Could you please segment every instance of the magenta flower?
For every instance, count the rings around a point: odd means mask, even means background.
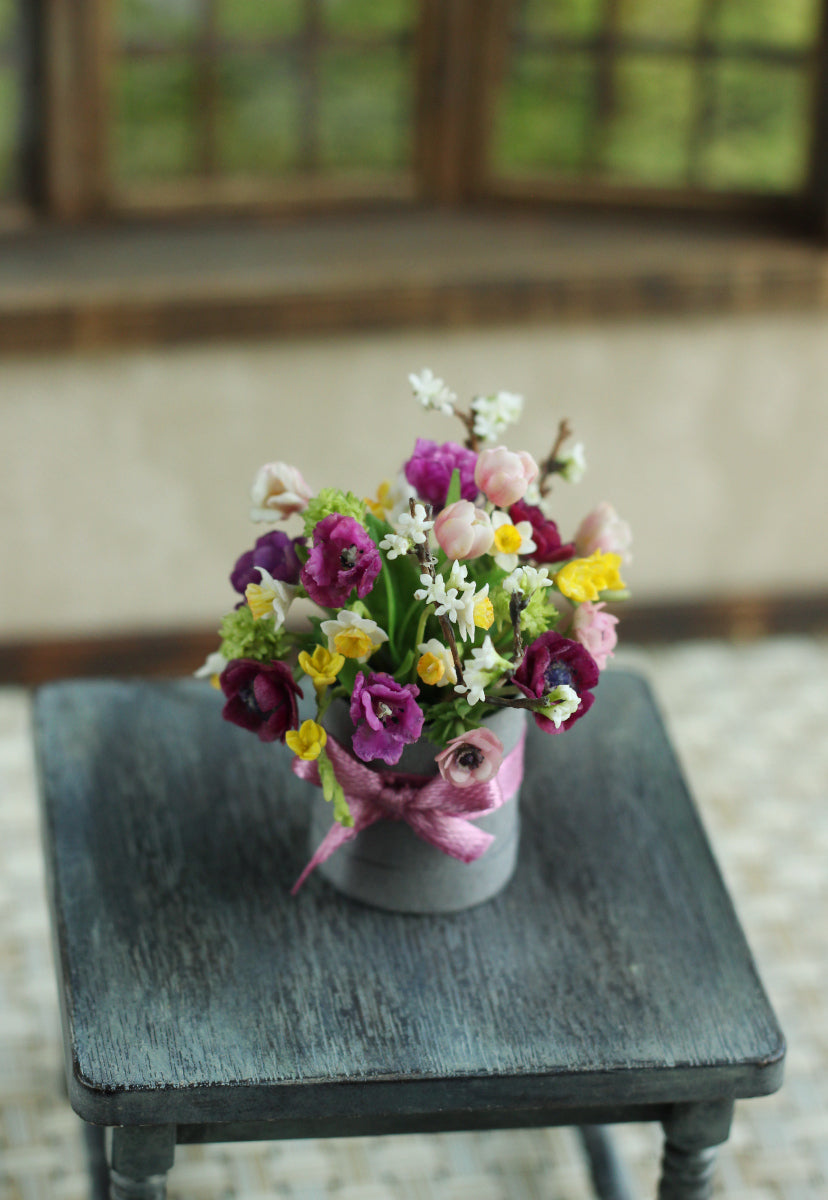
[[[406,745],[417,741],[421,735],[424,717],[415,700],[420,690],[413,684],[401,685],[386,673],[374,673],[367,677],[361,673],[356,677],[350,705],[350,716],[356,727],[353,742],[354,753],[365,762],[380,758],[390,766],[398,762]]]
[[[478,457],[474,477],[476,483],[490,501],[499,507],[507,508],[523,497],[529,485],[538,476],[539,468],[532,455],[525,451],[517,453],[510,451],[504,446],[484,449]]]
[[[413,456],[405,463],[404,470],[407,481],[416,491],[420,498],[431,503],[437,510],[445,505],[453,472],[456,468],[460,471],[461,498],[472,501],[478,496],[478,489],[474,479],[477,456],[471,451],[453,442],[448,442],[441,445],[427,439],[417,438]]]
[[[286,534],[280,531],[272,531],[258,538],[253,548],[239,557],[229,578],[233,588],[243,596],[248,585],[261,583],[258,567],[264,568],[273,578],[292,585],[298,583],[301,569],[301,563],[296,551],[297,544],[301,544],[304,539],[292,539]]]
[[[333,512],[318,522],[313,531],[313,545],[308,559],[301,571],[301,582],[310,598],[322,607],[335,608],[344,606],[355,587],[360,600],[369,593],[381,569],[381,560],[378,549],[362,525],[353,518]]]
[[[542,699],[559,687],[565,686],[574,690],[580,700],[578,707],[560,726],[541,713],[533,713],[537,725],[546,732],[555,733],[568,728],[588,711],[594,701],[594,694],[589,690],[599,682],[599,669],[593,657],[579,642],[568,639],[553,631],[546,631],[530,644],[513,678],[513,682],[529,697]]]
[[[287,666],[281,662],[262,663],[251,659],[235,659],[230,662],[220,676],[219,682],[227,700],[222,712],[224,719],[257,734],[262,742],[284,741],[287,730],[298,728],[298,712],[296,698],[303,695]]]
[[[509,515],[513,524],[517,526],[519,522],[528,521],[532,528],[532,539],[536,545],[536,550],[531,553],[532,560],[539,563],[551,563],[566,560],[575,557],[576,552],[574,543],[562,543],[558,528],[555,522],[547,518],[539,507],[527,503],[523,500],[519,500],[509,507]]]
[[[494,530],[489,517],[485,510],[475,507],[469,500],[460,500],[443,509],[434,523],[434,534],[439,545],[450,559],[472,559],[489,552],[494,540]]]
[[[488,729],[478,728],[452,739],[447,743],[446,748],[437,755],[435,760],[442,777],[455,788],[466,788],[493,778],[499,770],[503,756],[503,745],[500,739]]]
[[[618,622],[618,618],[604,611],[604,603],[583,602],[575,607],[569,631],[571,637],[585,647],[594,659],[600,670],[604,670],[608,658],[612,656],[617,640],[615,626]]]

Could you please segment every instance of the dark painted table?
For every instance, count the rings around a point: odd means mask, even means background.
[[[734,1099],[771,1093],[781,1084],[784,1043],[648,689],[635,674],[606,672],[591,716],[559,738],[530,731],[522,806],[523,831],[519,872],[500,896],[477,909],[445,917],[389,915],[341,898],[314,876],[295,900],[287,892],[306,859],[306,788],[289,772],[290,751],[266,745],[219,719],[219,695],[203,684],[94,681],[50,685],[36,695],[35,721],[70,1099],[84,1121],[111,1128],[112,1197],[162,1198],[176,1142],[563,1125],[586,1126],[595,1176],[613,1194],[595,1128],[618,1121],[659,1120],[666,1131],[661,1200],[696,1200],[709,1194],[714,1147],[728,1137]]]

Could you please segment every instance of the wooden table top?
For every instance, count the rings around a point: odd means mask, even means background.
[[[523,832],[518,873],[500,896],[476,909],[444,917],[393,915],[349,902],[313,876],[295,900],[288,891],[308,857],[306,790],[289,770],[291,754],[220,720],[220,695],[203,683],[81,680],[42,687],[35,701],[35,725],[71,1101],[83,1118],[105,1124],[275,1122],[281,1136],[558,1123],[657,1116],[660,1106],[767,1094],[780,1086],[785,1045],[650,693],[636,674],[605,671],[590,716],[558,738],[530,729],[521,806]]]

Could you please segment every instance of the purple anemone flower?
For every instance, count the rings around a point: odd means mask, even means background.
[[[407,481],[416,491],[420,498],[431,503],[436,510],[445,506],[453,470],[460,469],[461,499],[474,501],[480,491],[474,478],[477,457],[474,452],[452,442],[448,442],[441,445],[427,439],[417,438],[413,456],[405,463],[404,470]]]
[[[559,686],[566,685],[574,689],[581,701],[575,712],[557,727],[554,722],[540,713],[533,713],[537,725],[546,732],[555,733],[566,729],[587,712],[594,702],[594,695],[589,689],[598,684],[600,672],[595,660],[581,644],[548,630],[529,645],[519,666],[513,676],[513,681],[529,698],[542,698]]]
[[[333,512],[318,522],[313,531],[313,545],[308,559],[301,571],[301,582],[310,598],[322,607],[335,608],[344,606],[355,587],[361,600],[369,593],[381,569],[381,559],[377,548],[363,526],[353,518]]]
[[[230,582],[234,589],[243,596],[249,583],[260,584],[260,577],[258,566],[264,568],[273,578],[292,585],[298,583],[302,565],[296,551],[296,546],[305,540],[300,538],[292,539],[282,531],[274,530],[258,538],[253,548],[247,551],[239,557],[230,576]]]
[[[227,699],[221,715],[227,720],[257,734],[263,742],[284,741],[286,732],[298,727],[298,713],[296,697],[302,697],[303,693],[294,680],[289,668],[282,662],[263,663],[250,659],[237,659],[230,662],[220,676],[220,685]]]
[[[374,673],[367,677],[363,674],[357,674],[350,705],[350,716],[357,728],[353,738],[353,748],[356,755],[365,762],[381,758],[388,766],[398,763],[405,745],[418,741],[422,731],[424,716],[416,701],[419,690],[415,684],[401,685],[386,673]]]

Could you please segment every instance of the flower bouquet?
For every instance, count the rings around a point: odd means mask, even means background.
[[[478,864],[522,778],[523,728],[527,713],[544,733],[562,734],[590,710],[601,672],[616,643],[616,619],[604,606],[628,595],[620,571],[630,540],[629,528],[606,503],[584,518],[571,542],[564,542],[551,515],[553,483],[575,483],[586,468],[581,444],[565,449],[572,433],[562,421],[550,453],[541,460],[498,444],[506,428],[520,417],[523,398],[507,392],[473,399],[465,411],[443,381],[426,371],[408,378],[422,407],[459,418],[464,428],[464,442],[419,439],[396,480],[382,482],[372,500],[328,487],[314,493],[297,469],[279,461],[263,465],[253,481],[251,518],[258,522],[303,521],[298,537],[279,529],[264,533],[237,561],[229,579],[241,598],[221,624],[221,646],[197,674],[212,676],[226,697],[222,716],[268,742],[280,740],[294,753],[293,771],[319,789],[323,837],[294,888],[341,847],[376,835],[376,825],[404,827],[406,857],[415,843],[432,859],[424,864]],[[428,891],[428,872],[417,858],[408,890]],[[296,599],[312,602],[303,622],[287,619]],[[499,888],[512,872],[516,837],[511,837],[509,862],[501,865]],[[398,906],[430,912],[429,899],[412,904],[410,898]],[[356,895],[340,871],[327,877]],[[300,720],[300,705],[314,700],[314,707]]]

